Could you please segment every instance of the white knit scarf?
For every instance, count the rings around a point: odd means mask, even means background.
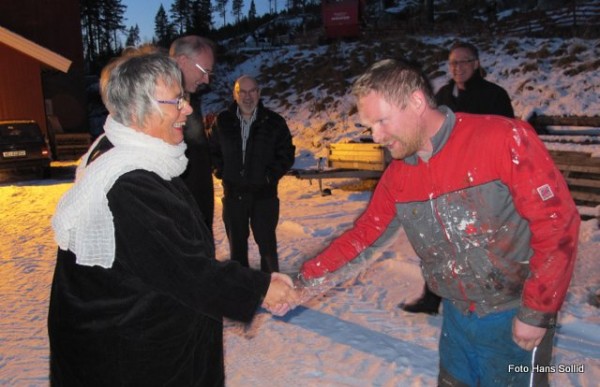
[[[187,166],[187,159],[184,154],[186,146],[183,142],[177,145],[171,145],[159,139],[125,126],[115,121],[109,115],[104,127],[106,137],[115,146],[86,166],[91,151],[102,138],[97,139],[80,161],[73,187],[63,195],[59,202],[52,221],[52,226],[55,233],[55,239],[61,249],[70,250],[76,255],[76,262],[81,265],[92,266],[96,265],[106,268],[111,268],[115,257],[115,236],[113,218],[108,205],[107,194],[117,179],[125,173],[139,169],[154,172],[167,181],[181,174]]]

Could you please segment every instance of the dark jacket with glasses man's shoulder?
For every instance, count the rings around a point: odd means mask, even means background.
[[[455,95],[455,83],[452,79],[438,91],[435,96],[438,105],[446,105],[454,112],[462,112],[476,114],[491,114],[514,118],[514,113],[508,93],[501,87],[493,83],[486,80],[476,72],[465,84],[465,90],[459,90],[457,95]]]
[[[191,94],[190,103],[194,111],[188,116],[184,133],[184,139],[187,146],[186,155],[189,161],[186,171],[181,176],[189,189],[201,210],[204,219],[211,233],[213,226],[214,204],[214,186],[212,177],[210,153],[208,144],[208,140],[203,121],[201,109],[201,93]]]

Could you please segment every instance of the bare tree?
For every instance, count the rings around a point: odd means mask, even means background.
[[[215,10],[223,17],[223,26],[227,25],[226,24],[226,17],[228,0],[216,0]]]
[[[236,18],[236,22],[239,23],[241,19],[243,4],[244,6],[244,1],[242,0],[232,0],[232,15]]]
[[[127,7],[121,3],[121,0],[80,0],[80,11],[82,31],[85,47],[85,57],[90,64],[95,61],[101,56],[110,55],[119,49],[120,43],[118,36],[118,32],[127,33],[126,27],[123,23],[124,19],[124,14]]]
[[[167,14],[162,4],[161,4],[155,16],[155,36],[157,40],[157,45],[164,47],[168,47],[171,41],[174,36],[174,28],[173,24],[169,20]]]

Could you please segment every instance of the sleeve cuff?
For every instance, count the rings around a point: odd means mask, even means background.
[[[518,319],[523,322],[530,325],[545,328],[553,328],[556,326],[557,314],[556,312],[544,312],[536,311],[525,306],[521,306],[517,315]]]

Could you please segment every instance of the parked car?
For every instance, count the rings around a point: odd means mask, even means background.
[[[9,121],[0,121],[0,170],[34,170],[43,178],[49,177],[50,173],[50,169],[51,155],[47,141],[38,124],[32,120],[13,120]]]

